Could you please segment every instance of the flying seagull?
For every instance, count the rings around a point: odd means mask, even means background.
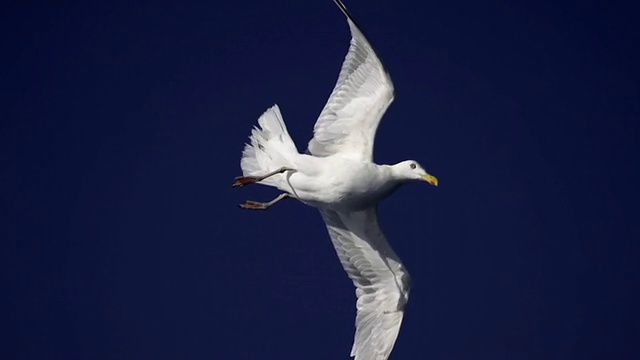
[[[437,187],[438,179],[427,173],[417,161],[409,160],[392,165],[378,165],[373,162],[373,149],[375,133],[382,116],[394,98],[394,88],[390,77],[369,43],[344,5],[340,0],[333,0],[347,18],[351,33],[351,43],[334,88],[314,127],[314,134],[304,155],[298,152],[287,130],[278,106],[274,105],[261,115],[242,154],[241,165],[243,176],[237,177],[234,188],[258,183],[278,188],[283,193],[268,202],[247,201],[239,206],[245,209],[266,210],[283,199],[292,198],[319,209],[341,263],[355,286],[357,299],[356,331],[351,353],[355,360],[385,360],[389,357],[399,332],[410,289],[410,275],[389,244],[378,223],[377,204],[406,182],[423,181]]]

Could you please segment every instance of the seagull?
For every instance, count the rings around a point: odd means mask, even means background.
[[[305,204],[319,209],[341,264],[356,288],[356,329],[351,355],[356,360],[387,360],[394,346],[402,321],[411,286],[409,273],[388,242],[378,223],[378,203],[406,183],[419,181],[438,186],[437,178],[427,173],[417,161],[408,160],[392,165],[379,165],[373,162],[374,137],[380,120],[394,98],[394,88],[389,75],[366,38],[341,0],[333,0],[347,19],[351,34],[351,42],[333,91],[315,123],[313,136],[305,153],[299,153],[287,130],[278,106],[274,105],[261,115],[243,151],[241,161],[242,176],[235,178],[234,188],[256,183],[274,187],[283,192],[269,202],[247,201],[239,206],[244,209],[265,210],[286,198],[294,198]]]

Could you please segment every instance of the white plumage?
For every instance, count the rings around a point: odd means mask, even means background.
[[[351,33],[351,43],[336,84],[314,127],[314,135],[308,146],[308,154],[300,154],[289,135],[277,105],[267,110],[258,120],[259,128],[255,128],[244,150],[241,165],[243,176],[236,178],[235,186],[242,186],[255,182],[279,188],[284,193],[268,203],[248,201],[240,206],[249,209],[266,209],[284,198],[291,197],[320,210],[339,259],[356,288],[356,331],[351,353],[355,360],[387,360],[398,336],[410,289],[409,274],[389,244],[379,226],[377,215],[377,204],[404,183],[412,181],[425,181],[437,186],[437,179],[427,173],[416,161],[406,160],[394,165],[378,165],[372,162],[375,132],[384,113],[393,100],[394,88],[390,78],[371,46],[341,1],[333,0],[347,17]]]
[[[344,62],[336,84],[314,127],[314,137],[309,143],[308,147],[311,153],[316,156],[326,156],[339,153],[343,156],[351,156],[364,160],[372,161],[373,153],[373,144],[377,127],[384,113],[393,100],[394,96],[394,88],[389,76],[365,37],[350,17],[344,6],[339,3],[340,8],[345,12],[352,36],[350,48]]]
[[[356,332],[351,354],[357,359],[387,359],[397,338],[410,288],[410,279],[408,273],[390,246],[379,227],[375,207],[362,211],[345,213],[328,210],[321,210],[334,246],[344,268],[356,287],[357,303]]]
[[[292,162],[292,158],[298,154],[297,150],[293,141],[289,135],[278,106],[274,105],[263,113],[258,120],[260,128],[254,127],[250,139],[250,143],[245,146],[241,161],[241,167],[245,176],[257,176],[271,172]],[[278,178],[274,176],[263,180],[263,184],[277,187],[276,181]]]

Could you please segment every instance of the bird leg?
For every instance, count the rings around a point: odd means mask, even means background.
[[[264,203],[253,201],[247,200],[244,204],[240,204],[239,207],[244,209],[253,210],[265,210],[276,203],[291,196],[291,195],[287,193],[283,193],[274,199],[266,203]]]
[[[288,171],[293,171],[295,170],[290,168],[282,167],[265,175],[261,176],[240,176],[235,178],[235,183],[231,186],[236,187],[240,187],[245,186],[249,184],[261,181],[265,179],[274,175]]]

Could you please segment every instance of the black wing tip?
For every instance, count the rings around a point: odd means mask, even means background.
[[[360,33],[369,47],[370,47],[373,52],[375,53],[375,52],[367,37],[360,26],[355,20],[351,14],[342,1],[343,0],[334,0],[334,3],[338,6],[341,11],[347,18],[356,28]],[[382,66],[383,68],[388,77],[390,77],[386,68],[383,64]],[[375,55],[379,58],[379,57],[376,53]],[[380,60],[380,61],[382,65],[382,61]]]
[[[361,27],[358,25],[353,17],[349,11],[341,0],[334,0],[334,2],[338,7],[341,11],[347,18],[349,20],[353,23],[359,28]]]
[[[351,17],[350,13],[349,12],[344,4],[341,0],[334,0],[334,2],[347,17]]]

